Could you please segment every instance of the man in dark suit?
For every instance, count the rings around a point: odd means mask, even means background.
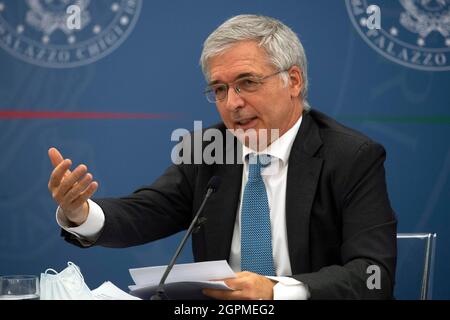
[[[49,189],[59,206],[57,216],[66,240],[80,246],[101,245],[111,247],[123,247],[141,244],[168,236],[188,227],[204,196],[206,186],[212,176],[221,176],[222,186],[206,205],[207,223],[192,237],[194,258],[198,261],[228,259],[238,278],[225,280],[234,291],[204,290],[205,294],[220,299],[390,299],[393,291],[396,257],[396,220],[388,199],[384,168],[385,152],[383,147],[361,134],[343,126],[321,113],[310,109],[306,100],[307,86],[306,59],[299,39],[287,26],[272,18],[243,14],[228,20],[211,34],[205,42],[201,62],[208,84],[206,92],[208,100],[216,104],[223,121],[217,128],[223,135],[230,129],[244,134],[236,134],[232,150],[242,152],[235,160],[243,160],[232,164],[185,163],[173,165],[150,186],[137,190],[130,196],[117,199],[90,199],[98,186],[84,164],[70,172],[71,162],[53,148],[48,152],[55,168],[49,180]],[[247,132],[268,133],[265,142],[258,135],[256,147],[250,143]],[[223,150],[226,154],[230,150],[226,145]]]

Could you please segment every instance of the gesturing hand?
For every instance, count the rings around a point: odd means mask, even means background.
[[[89,208],[87,200],[94,194],[98,187],[98,183],[93,180],[93,175],[87,172],[87,166],[80,164],[72,173],[69,169],[73,162],[69,159],[64,159],[59,151],[55,148],[49,148],[48,154],[54,169],[50,176],[48,184],[48,188],[53,198],[62,209],[64,214],[70,221],[76,225],[80,225],[87,219]]]

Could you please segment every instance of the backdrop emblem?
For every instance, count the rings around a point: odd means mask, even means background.
[[[21,60],[44,67],[59,68],[76,67],[94,62],[108,55],[121,45],[132,31],[139,17],[143,0],[5,0],[0,0],[0,47]],[[66,22],[69,16],[65,10],[72,5],[80,7],[80,29],[69,29]]]
[[[445,71],[450,70],[450,0],[347,0],[346,5],[348,13],[354,26],[365,41],[374,49],[388,59],[404,66],[420,70],[435,71]],[[372,4],[378,5],[381,9],[381,29],[369,30],[366,25],[368,15],[365,10]]]

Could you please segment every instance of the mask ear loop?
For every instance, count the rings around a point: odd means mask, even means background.
[[[51,268],[47,268],[49,269],[46,269],[44,273],[47,274],[49,274],[49,272],[53,272],[54,275],[56,275],[59,273],[57,271]]]
[[[80,291],[82,290],[84,282],[84,278],[78,266],[73,263],[73,262],[70,261],[67,263],[69,267],[73,267],[77,274],[79,275],[80,279],[80,281],[77,290]]]
[[[52,283],[56,280],[52,277],[53,278],[47,277],[42,277],[44,276],[51,275],[53,276],[58,274],[59,273],[55,270],[51,268],[47,268],[41,276],[40,283],[40,293],[41,299],[43,299],[47,300],[52,299],[49,297],[51,290],[52,292]],[[44,282],[45,284],[45,289],[47,290],[44,290]],[[50,285],[50,290],[49,288]],[[44,297],[45,294],[45,299]]]

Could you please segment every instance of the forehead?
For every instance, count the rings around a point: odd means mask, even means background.
[[[233,80],[241,74],[249,73],[262,74],[273,69],[270,63],[266,52],[263,48],[259,47],[257,43],[253,41],[243,41],[234,45],[218,55],[209,59],[208,64],[210,77],[210,81],[215,81],[228,82]]]

